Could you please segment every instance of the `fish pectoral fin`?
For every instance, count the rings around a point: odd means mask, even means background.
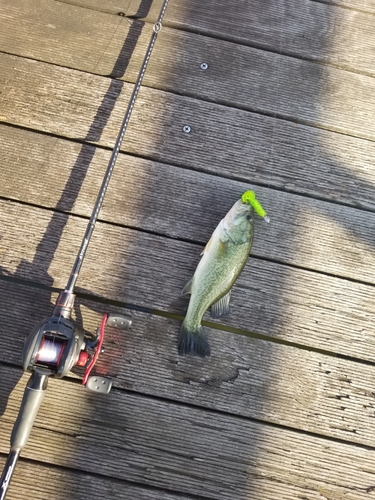
[[[183,295],[187,294],[191,294],[193,282],[194,276],[186,283],[186,284],[183,289],[181,294]]]
[[[202,251],[200,255],[203,256],[209,249],[210,245],[212,241],[212,238],[210,238],[210,239],[207,243],[203,250]]]
[[[230,311],[230,301],[231,289],[229,292],[216,302],[215,303],[211,305],[210,312],[211,317],[216,319],[225,316],[229,315]]]
[[[219,242],[218,252],[218,256],[223,257],[225,256],[228,250],[228,246],[229,246],[228,240],[224,240],[220,239]]]

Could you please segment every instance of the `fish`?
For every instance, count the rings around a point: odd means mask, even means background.
[[[191,294],[187,311],[180,330],[178,345],[178,351],[180,355],[190,354],[205,357],[211,356],[210,347],[207,341],[201,321],[209,307],[212,318],[218,318],[228,315],[230,310],[230,296],[232,287],[242,271],[247,261],[252,246],[254,234],[254,209],[252,205],[243,201],[244,196],[237,201],[217,226],[202,253],[202,257],[193,276],[184,287],[182,294]]]

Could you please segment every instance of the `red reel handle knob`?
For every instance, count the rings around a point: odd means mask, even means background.
[[[85,351],[81,351],[77,364],[77,366],[83,367],[86,366],[87,363],[90,357],[88,353]]]

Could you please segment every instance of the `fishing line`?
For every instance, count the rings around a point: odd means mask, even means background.
[[[36,362],[43,364],[51,364],[56,365],[61,357],[65,344],[65,342],[50,338],[44,338],[41,344],[40,349],[36,357]]]
[[[267,187],[267,193],[271,194],[270,193],[270,189],[271,179],[274,163],[274,153],[275,133],[277,121],[277,109],[279,102],[279,87],[281,67],[281,58],[283,39],[284,26],[285,12],[285,0],[283,0],[282,5],[283,10],[281,20],[281,27],[279,41],[279,48],[278,53],[279,61],[277,66],[276,81],[276,85],[275,100],[273,116],[273,124],[271,142],[271,146],[269,167],[269,171]]]

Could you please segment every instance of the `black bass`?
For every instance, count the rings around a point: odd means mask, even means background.
[[[268,222],[268,218],[252,191],[247,191],[233,206],[216,228],[202,253],[202,257],[193,276],[184,288],[182,294],[191,294],[191,296],[187,312],[181,328],[178,349],[181,355],[190,354],[202,356],[210,356],[210,350],[201,321],[207,309],[211,308],[210,313],[213,318],[218,318],[229,314],[229,305],[231,289],[245,265],[252,246],[254,231],[254,209]]]

